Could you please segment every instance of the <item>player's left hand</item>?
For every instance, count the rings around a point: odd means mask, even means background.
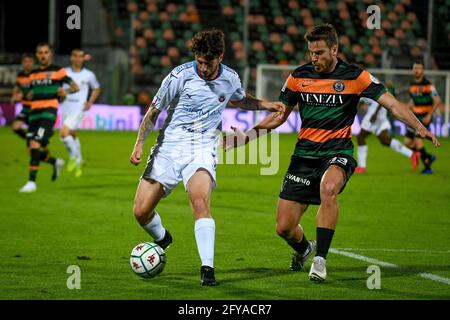
[[[377,114],[375,113],[371,116],[370,121],[371,123],[375,123],[375,122],[377,118]]]
[[[84,111],[87,111],[91,108],[92,104],[91,102],[87,101],[86,103],[85,101],[84,107]]]
[[[431,141],[435,147],[439,147],[440,145],[439,141],[438,140],[435,135],[433,135],[430,131],[425,128],[421,128],[417,130],[417,131],[420,137],[423,138],[427,139]]]

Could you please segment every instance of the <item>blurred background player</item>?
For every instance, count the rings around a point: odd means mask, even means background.
[[[366,139],[371,133],[376,135],[382,145],[390,147],[393,150],[410,158],[412,163],[413,170],[416,169],[419,159],[419,154],[412,151],[396,139],[391,137],[391,124],[387,115],[387,110],[374,100],[363,98],[361,100],[367,107],[367,111],[361,123],[361,130],[357,137],[358,147],[357,149],[358,165],[355,169],[356,174],[366,173],[366,168],[368,151],[368,147],[366,143]]]
[[[82,122],[85,111],[90,109],[97,99],[100,93],[100,86],[94,73],[83,66],[86,55],[83,49],[76,49],[72,50],[70,58],[71,66],[66,69],[68,76],[76,82],[80,89],[79,91],[66,95],[61,107],[62,124],[60,136],[69,154],[69,159],[67,165],[68,172],[75,171],[75,176],[80,177],[82,173],[82,166],[83,162],[82,158],[80,141],[76,134],[76,130]],[[64,88],[69,87],[65,83]]]
[[[39,63],[39,67],[33,70],[30,75],[31,90],[27,95],[27,99],[31,100],[31,109],[29,117],[29,127],[27,136],[30,140],[30,165],[28,182],[18,192],[35,192],[37,188],[36,183],[36,179],[39,168],[40,161],[44,161],[53,165],[53,169],[52,181],[56,180],[59,174],[60,169],[64,164],[64,160],[51,157],[47,147],[50,138],[53,134],[53,128],[56,120],[58,103],[58,97],[67,94],[61,87],[63,82],[70,84],[69,92],[75,92],[79,90],[77,85],[67,74],[65,69],[52,64],[52,47],[47,43],[38,43],[36,50],[36,55]]]
[[[26,98],[27,95],[30,89],[30,81],[29,76],[34,66],[34,56],[30,53],[23,54],[21,59],[22,69],[19,73],[16,78],[16,84],[13,89],[11,100],[11,102],[18,102],[20,101],[22,105],[22,109],[15,119],[12,125],[13,131],[19,136],[24,139],[26,139],[26,130],[22,127],[29,124],[29,120],[30,106],[31,101]]]
[[[434,85],[429,80],[425,78],[424,71],[424,63],[421,61],[416,61],[413,65],[412,71],[414,79],[409,88],[410,98],[409,104],[413,112],[425,127],[429,128],[434,113],[441,104],[441,100]],[[420,157],[425,167],[422,171],[422,174],[432,174],[431,165],[436,158],[436,156],[426,152],[425,147],[423,142],[423,138],[417,135],[415,130],[411,127],[407,127],[407,132],[404,139],[405,145],[420,152]]]
[[[190,204],[195,220],[194,232],[201,263],[200,274],[202,286],[217,286],[214,271],[214,257],[215,223],[211,215],[211,194],[216,185],[217,144],[221,135],[217,129],[221,124],[223,112],[229,101],[233,101],[235,106],[245,109],[254,109],[279,110],[281,106],[259,100],[244,92],[239,75],[233,70],[221,63],[224,55],[225,44],[223,31],[217,30],[199,32],[194,36],[192,50],[196,60],[176,67],[165,78],[149,109],[142,120],[134,148],[130,158],[131,163],[137,165],[141,162],[143,144],[152,130],[161,111],[167,110],[168,116],[155,144],[152,149],[144,172],[137,189],[134,204],[134,213],[137,220],[144,230],[164,249],[172,242],[172,235],[162,226],[161,218],[155,210],[161,198],[168,196],[181,180],[188,194]]]

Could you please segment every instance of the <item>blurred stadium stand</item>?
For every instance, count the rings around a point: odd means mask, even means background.
[[[331,22],[339,33],[340,55],[344,60],[361,64],[368,68],[410,68],[413,60],[417,58],[428,58],[430,47],[432,54],[428,69],[450,69],[450,0],[435,0],[432,21],[433,32],[430,46],[427,41],[428,0],[388,0],[376,3],[381,7],[381,30],[371,30],[366,27],[367,8],[374,1],[368,0],[314,0],[310,1],[288,0],[248,0],[248,17],[244,0],[83,0],[83,29],[81,45],[95,57],[89,66],[98,73],[101,82],[106,91],[101,97],[109,103],[124,103],[123,98],[128,93],[138,94],[144,92],[154,95],[164,76],[175,66],[194,59],[190,49],[191,38],[197,31],[213,27],[224,29],[226,36],[226,52],[224,63],[237,70],[250,91],[254,93],[256,66],[261,63],[298,65],[309,60],[303,35],[313,25],[324,22]],[[0,64],[19,63],[20,52],[16,52],[0,43]],[[30,51],[37,42],[48,39],[34,39]],[[68,61],[67,54],[56,61]],[[244,74],[248,74],[249,78],[245,79]],[[4,41],[4,37],[0,37],[0,42]]]

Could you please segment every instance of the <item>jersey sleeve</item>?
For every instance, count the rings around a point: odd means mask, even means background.
[[[367,71],[363,70],[357,79],[360,93],[360,97],[365,97],[377,101],[382,94],[388,92],[386,88],[377,78],[373,76]]]
[[[236,88],[235,92],[234,92],[230,98],[231,101],[238,101],[243,100],[246,96],[245,92],[242,86],[241,81],[238,75],[237,74],[234,78],[233,83],[233,88]]]
[[[430,86],[431,88],[430,93],[431,97],[435,97],[439,96],[435,86],[432,83]]]
[[[279,97],[279,101],[283,102],[285,105],[290,106],[296,106],[299,101],[298,97],[298,93],[296,90],[296,84],[297,80],[291,75],[290,74],[281,90]]]
[[[182,73],[176,74],[174,69],[170,74],[165,77],[157,93],[153,99],[152,103],[157,109],[161,111],[166,110],[175,97],[178,95],[181,90],[182,86]]]
[[[99,88],[100,86],[95,74],[92,72],[90,72],[90,76],[88,82],[90,89],[94,90]]]

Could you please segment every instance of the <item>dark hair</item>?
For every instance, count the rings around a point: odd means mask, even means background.
[[[225,49],[224,33],[221,30],[215,29],[211,30],[198,32],[192,39],[192,52],[196,55],[200,55],[204,56],[207,60],[211,60],[218,57],[224,53]]]
[[[327,23],[325,24],[317,25],[311,30],[306,33],[304,37],[307,42],[313,42],[317,41],[324,40],[329,48],[333,46],[338,44],[338,38],[336,30],[333,25]]]
[[[77,52],[82,52],[84,55],[85,51],[83,49],[79,48],[74,48],[71,52],[72,55],[73,53],[79,51]]]
[[[46,46],[52,51],[53,49],[51,45],[49,43],[45,42],[41,42],[37,44],[36,49],[37,51],[38,49],[38,48]]]
[[[34,55],[31,53],[24,53],[23,55],[22,53],[21,60],[22,61],[25,59],[29,58],[34,60]]]
[[[423,66],[424,68],[425,66],[424,61],[420,59],[415,59],[413,63],[414,64],[419,64]]]

